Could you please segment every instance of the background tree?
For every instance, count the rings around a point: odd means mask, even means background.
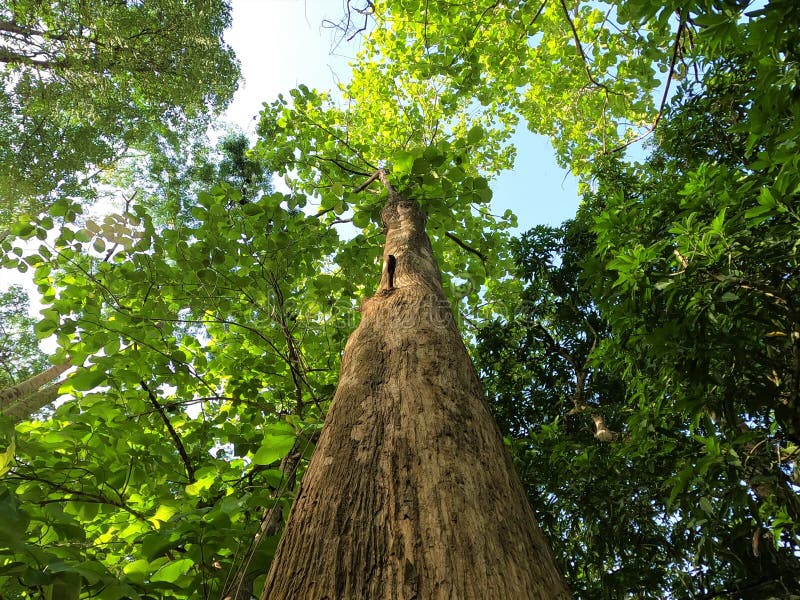
[[[4,141],[0,148],[0,195],[0,223],[7,224],[24,212],[37,213],[60,196],[86,193],[86,185],[96,171],[106,168],[132,147],[156,154],[168,147],[179,146],[189,130],[203,131],[210,116],[226,106],[236,88],[239,71],[232,50],[222,41],[223,30],[230,24],[230,8],[226,2],[213,0],[159,2],[157,6],[144,3],[106,2],[90,4],[66,0],[52,4],[22,1],[0,5],[0,132]]]
[[[36,320],[29,316],[29,298],[21,286],[13,285],[0,293],[0,389],[14,385],[45,368],[47,364],[47,358],[38,347],[38,340],[33,331]]]
[[[797,61],[797,35],[782,21],[795,13],[781,2],[751,14],[752,21],[737,24],[731,12],[697,17],[703,51],[714,55],[701,79],[687,80],[659,121],[657,141],[647,162],[630,164],[617,157],[594,161],[595,188],[587,194],[577,219],[556,230],[541,228],[524,235],[517,256],[520,275],[527,283],[518,317],[496,323],[482,331],[479,357],[502,420],[517,439],[515,447],[544,527],[566,558],[567,577],[588,597],[616,597],[635,589],[639,597],[790,597],[798,592],[795,580],[784,575],[796,569],[798,500],[795,379],[797,348],[789,332],[795,329],[797,250],[796,169],[787,162],[785,133],[796,131],[796,98],[784,83]],[[600,421],[614,433],[607,445],[597,433]],[[571,400],[586,393],[588,407],[575,412]],[[766,36],[780,55],[763,56]],[[588,417],[600,411],[603,421]]]

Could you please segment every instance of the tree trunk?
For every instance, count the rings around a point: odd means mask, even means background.
[[[454,322],[425,229],[425,216],[414,201],[399,197],[381,174],[390,196],[381,215],[386,229],[383,273],[377,294],[363,303],[361,322],[346,344],[338,387],[317,447],[299,491],[265,585],[262,600],[514,600],[567,598],[571,596],[540,530],[483,395],[478,378]]]
[[[40,389],[25,397],[9,405],[2,410],[2,414],[8,417],[15,423],[30,419],[37,412],[55,401],[60,395],[58,391],[61,385],[58,381],[56,383]]]
[[[68,359],[66,362],[60,365],[54,365],[28,379],[8,388],[0,390],[0,412],[9,412],[13,410],[17,413],[21,410],[28,410],[19,408],[15,409],[15,405],[23,406],[21,401],[40,389],[44,385],[57,378],[71,367],[71,363]],[[29,412],[27,416],[46,405],[46,403],[35,407]],[[23,415],[21,419],[27,418]]]

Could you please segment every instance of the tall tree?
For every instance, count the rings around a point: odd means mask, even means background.
[[[381,215],[386,234],[381,281],[377,294],[361,303],[362,320],[345,347],[339,382],[322,434],[295,502],[261,598],[276,600],[303,597],[416,598],[566,598],[570,596],[531,510],[486,403],[477,376],[452,317],[425,228],[426,218],[415,201],[398,195],[383,171],[378,172],[389,193]]]
[[[798,126],[794,74],[797,56],[796,6],[777,1],[738,19],[735,6],[692,18],[697,53],[707,56],[704,70],[682,83],[662,115],[649,158],[635,164],[613,156],[594,160],[595,180],[576,219],[557,229],[538,228],[522,237],[517,255],[520,275],[526,282],[521,309],[484,329],[479,356],[498,413],[515,439],[514,447],[535,506],[548,506],[541,520],[558,553],[571,558],[565,572],[579,593],[588,597],[616,598],[635,588],[639,597],[792,598],[796,593],[798,533],[797,454],[797,342],[788,332],[796,329],[797,207],[798,171],[791,158]],[[615,432],[604,444],[589,414],[598,412]],[[573,399],[582,396],[589,405],[577,411]],[[767,42],[779,53],[764,52]],[[636,552],[630,550],[634,531]]]
[[[45,305],[36,333],[58,339],[57,361],[72,357],[77,367],[62,387],[74,400],[57,408],[51,420],[19,423],[3,446],[0,503],[11,519],[0,523],[1,579],[12,595],[54,595],[56,586],[99,597],[217,595],[239,573],[258,595],[275,552],[277,535],[334,390],[345,334],[360,317],[356,308],[374,286],[370,266],[385,253],[387,279],[367,305],[354,342],[386,358],[386,374],[407,372],[415,354],[372,347],[371,333],[419,349],[416,337],[392,329],[392,319],[377,320],[395,300],[411,294],[405,315],[419,304],[411,286],[388,285],[389,255],[394,256],[394,276],[411,273],[397,248],[381,249],[383,196],[361,186],[365,179],[385,164],[393,183],[425,213],[432,255],[423,241],[406,252],[425,260],[434,254],[441,269],[441,290],[463,327],[494,315],[520,284],[508,276],[510,214],[492,215],[488,178],[513,162],[507,135],[522,116],[534,129],[554,136],[560,157],[585,173],[590,155],[612,151],[658,121],[655,68],[663,68],[669,81],[684,73],[683,61],[695,42],[711,56],[711,42],[743,40],[730,33],[745,27],[739,3],[652,2],[594,3],[439,3],[393,0],[373,5],[376,27],[367,39],[341,107],[303,86],[265,108],[259,125],[260,141],[249,157],[288,180],[289,194],[242,191],[237,180],[220,181],[198,193],[181,219],[165,220],[135,201],[118,214],[87,218],[78,203],[61,196],[46,214],[10,228],[24,241],[39,239],[38,247],[6,239],[4,266],[33,271]],[[773,55],[757,48],[769,35],[744,36],[754,56],[747,66],[765,86],[747,101],[760,109],[747,128],[777,180],[781,201],[747,208],[785,228],[795,187],[790,138],[764,136],[792,122],[791,102],[770,112],[770,92],[792,90],[790,43]],[[702,443],[677,426],[674,435],[708,449],[708,456],[677,475],[694,484],[710,473],[716,477],[706,487],[679,488],[674,500],[686,508],[687,526],[705,558],[715,547],[704,534],[702,518],[723,480],[737,477],[736,458],[702,430]],[[451,330],[436,330],[459,367],[465,406],[482,415],[468,364]],[[784,31],[792,16],[791,3],[773,2],[773,12],[752,18],[752,32]],[[376,373],[361,373],[349,351],[340,403],[347,408],[354,387],[379,381]],[[609,252],[638,250],[638,221],[607,238]],[[618,557],[604,551],[612,566],[594,557],[592,568],[567,570],[576,578],[604,574],[618,583],[645,580],[608,575]],[[604,430],[586,421],[576,437],[611,455],[617,447],[595,437]],[[626,439],[628,420],[604,406],[577,417],[601,416]],[[603,542],[602,534],[576,516],[570,523],[594,533],[571,540],[576,547]],[[776,532],[787,523],[768,500],[760,504]],[[321,447],[356,441],[332,427]],[[465,482],[490,481],[490,475],[454,466]],[[737,544],[754,532],[753,523],[737,520]],[[352,239],[339,239],[333,228],[349,223],[358,229]],[[408,584],[428,585],[411,560]],[[613,290],[634,297],[641,288],[625,281]],[[636,493],[606,481],[618,501]],[[435,521],[437,506],[420,507],[419,519]],[[629,468],[623,453],[600,464]],[[631,510],[658,507],[640,494]],[[496,431],[488,428],[495,440],[478,436],[486,449],[497,450]],[[639,205],[622,203],[619,210],[634,219]],[[347,422],[355,414],[336,410],[330,418]],[[375,391],[389,398],[396,377]],[[572,357],[582,359],[585,344],[574,344]],[[575,454],[575,444],[566,443],[560,458]],[[608,363],[625,358],[608,346]],[[629,422],[648,431],[650,411],[644,420]],[[292,584],[276,575],[271,589]],[[756,450],[774,446],[749,439]],[[430,379],[448,386],[443,372]],[[298,560],[282,549],[280,561]],[[459,423],[452,436],[463,444]]]

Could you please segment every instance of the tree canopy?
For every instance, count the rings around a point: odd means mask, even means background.
[[[0,586],[4,597],[209,598],[243,587],[258,594],[334,390],[345,339],[361,318],[357,308],[379,279],[385,193],[364,185],[380,169],[424,210],[444,286],[536,513],[575,594],[587,598],[791,598],[798,590],[800,395],[800,338],[798,322],[798,81],[800,5],[790,0],[753,4],[735,1],[458,3],[391,0],[369,3],[341,32],[364,41],[340,96],[302,86],[264,105],[254,144],[232,135],[218,149],[201,148],[186,165],[166,152],[145,172],[124,179],[126,205],[99,215],[71,185],[126,145],[134,146],[228,100],[236,64],[219,37],[229,18],[226,5],[118,3],[95,15],[83,3],[15,4],[0,11],[0,60],[5,64],[0,161],[9,164],[2,199],[33,198],[2,241],[3,267],[31,274],[44,308],[35,326],[25,321],[18,290],[3,305],[3,388],[44,368],[29,336],[56,339],[52,365],[71,366],[52,414],[2,423],[0,501]],[[515,163],[509,135],[522,124],[552,140],[556,154],[581,180],[582,205],[572,221],[515,235],[516,216],[492,213],[491,179]],[[649,140],[644,159],[627,155],[642,136]],[[268,175],[283,178],[289,190],[273,190]]]
[[[0,223],[8,223],[17,215],[41,210],[60,197],[84,193],[94,173],[107,167],[131,148],[153,152],[183,142],[188,128],[204,130],[211,116],[226,106],[236,88],[240,70],[231,49],[222,42],[223,31],[230,23],[230,8],[225,1],[104,2],[92,3],[65,0],[46,4],[32,0],[0,3],[0,133],[4,141],[0,148]]]

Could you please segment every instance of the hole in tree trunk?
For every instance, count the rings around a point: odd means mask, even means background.
[[[396,259],[394,255],[388,255],[387,261],[388,283],[388,289],[394,289],[394,277],[396,266]]]

